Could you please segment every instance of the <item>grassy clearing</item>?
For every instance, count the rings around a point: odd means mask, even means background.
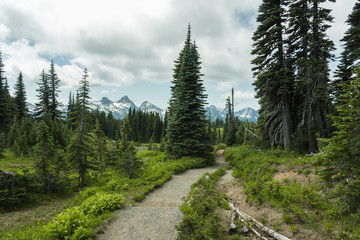
[[[22,171],[25,169],[29,169],[33,168],[34,164],[33,165],[34,161],[33,158],[28,156],[24,157],[16,157],[10,150],[6,149],[1,158],[0,156],[0,169],[4,171]]]
[[[267,150],[261,150],[248,146],[234,148],[228,148],[225,152],[225,158],[234,166],[233,176],[241,180],[248,201],[259,206],[265,204],[279,210],[283,213],[282,221],[289,224],[294,224],[292,230],[295,235],[297,231],[295,224],[302,224],[318,232],[323,236],[329,239],[360,239],[360,213],[345,214],[336,201],[330,202],[327,197],[328,192],[323,189],[320,181],[299,182],[296,178],[284,178],[280,181],[274,180],[274,176],[278,173],[279,169],[286,167],[290,170],[296,171],[298,175],[309,175],[317,171],[311,165],[317,161],[317,156],[304,157],[292,152],[285,152],[279,149]]]
[[[53,198],[41,202],[49,207],[47,208],[40,204],[32,210],[26,209],[22,209],[12,212],[2,213],[1,219],[8,219],[15,215],[11,223],[6,226],[1,228],[0,239],[91,239],[100,229],[96,230],[101,223],[113,215],[115,210],[119,209],[126,204],[131,204],[135,201],[141,201],[150,192],[154,189],[161,186],[175,174],[181,173],[188,169],[193,168],[203,167],[207,165],[208,161],[196,158],[182,158],[177,160],[167,159],[166,153],[146,150],[138,151],[137,156],[145,161],[139,178],[131,179],[126,177],[114,168],[109,168],[104,172],[102,176],[89,173],[90,184],[72,197],[68,199],[57,200]],[[33,212],[40,212],[38,215]],[[54,207],[50,210],[50,205]],[[42,211],[37,211],[42,207]]]

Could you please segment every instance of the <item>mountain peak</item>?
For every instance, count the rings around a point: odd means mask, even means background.
[[[100,102],[104,105],[110,105],[112,102],[109,98],[105,97],[103,97]]]
[[[124,96],[119,100],[116,102],[121,103],[132,103],[132,102],[128,97],[126,94],[125,96]]]

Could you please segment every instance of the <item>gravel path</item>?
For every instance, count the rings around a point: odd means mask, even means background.
[[[134,207],[128,206],[120,211],[116,219],[107,226],[106,227],[103,234],[99,234],[95,239],[102,240],[154,240],[168,240],[175,239],[176,235],[175,225],[176,225],[181,221],[182,215],[179,207],[182,203],[182,198],[188,195],[191,185],[197,181],[205,172],[211,173],[217,170],[219,166],[226,165],[222,149],[217,152],[216,158],[217,164],[214,166],[198,169],[191,169],[179,175],[175,175],[166,183],[160,188],[151,193],[141,202],[136,204]]]

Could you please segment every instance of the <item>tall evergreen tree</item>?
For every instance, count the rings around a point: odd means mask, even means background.
[[[156,114],[155,116],[155,120],[154,129],[152,135],[153,142],[158,143],[162,142],[161,141],[162,132],[163,124],[160,118],[159,114]]]
[[[9,131],[11,122],[13,118],[13,109],[14,109],[12,97],[10,95],[6,77],[5,78],[4,62],[3,64],[2,54],[0,50],[0,133],[3,137],[2,136],[3,141],[0,142],[1,146],[0,145],[0,149],[5,148],[6,136]]]
[[[169,104],[169,115],[167,133],[167,143],[166,147],[169,154],[176,157],[188,156],[199,157],[207,156],[210,150],[210,146],[208,137],[206,131],[205,108],[206,96],[202,79],[200,58],[196,44],[191,42],[191,29],[189,24],[186,39],[184,47],[181,51],[175,65],[171,90],[172,95]]]
[[[107,149],[107,144],[105,135],[101,128],[100,124],[98,120],[96,120],[94,128],[90,134],[91,135],[92,145],[94,156],[96,160],[100,166],[100,172],[101,176],[102,176],[105,164],[105,157]]]
[[[257,21],[259,25],[253,36],[254,43],[252,53],[256,58],[252,60],[252,64],[256,65],[252,68],[253,73],[256,78],[254,85],[257,92],[256,97],[259,99],[260,109],[259,113],[260,115],[259,121],[263,140],[269,140],[272,146],[282,145],[288,151],[291,145],[292,126],[291,115],[291,96],[292,80],[289,76],[289,72],[287,66],[287,60],[285,57],[284,47],[285,9],[287,5],[287,1],[279,0],[264,0],[260,6]]]
[[[120,139],[117,151],[119,158],[119,164],[120,168],[129,178],[133,178],[137,176],[140,173],[143,162],[142,159],[136,157],[136,151],[135,147],[129,140],[130,135],[131,131],[130,124],[128,117],[123,118],[123,122],[121,134],[121,139]]]
[[[49,97],[50,103],[49,107],[50,107],[49,111],[51,115],[51,120],[60,119],[61,117],[61,113],[58,109],[59,105],[58,98],[58,93],[61,91],[59,90],[60,84],[60,80],[57,75],[55,69],[55,67],[53,61],[52,61],[50,65],[50,69],[47,76],[49,87]]]
[[[49,85],[48,76],[46,75],[44,70],[43,70],[40,76],[40,81],[39,79],[38,86],[39,88],[35,90],[38,92],[37,98],[38,96],[38,103],[36,103],[36,107],[35,110],[36,111],[35,116],[38,118],[43,119],[45,115],[49,114],[50,110],[50,89]]]
[[[297,131],[297,137],[303,149],[309,152],[314,152],[318,150],[317,141],[317,136],[324,137],[328,136],[329,123],[327,117],[330,107],[329,84],[329,73],[328,62],[332,58],[331,51],[334,50],[334,43],[327,37],[326,32],[330,26],[329,23],[333,19],[330,14],[331,10],[325,8],[320,5],[329,0],[297,0],[291,2],[289,9],[288,48],[288,53],[291,58],[290,62],[293,64],[296,74],[294,96],[294,109],[296,109],[293,120]]]
[[[325,152],[317,163],[322,166],[320,172],[320,176],[331,186],[337,186],[334,189],[335,195],[334,197],[347,213],[352,213],[360,209],[360,187],[360,127],[360,68],[356,68],[356,78],[347,83],[343,83],[344,93],[340,98],[340,103],[337,107],[338,115],[333,116],[334,125],[337,130],[334,135],[330,140]]]
[[[233,146],[236,142],[236,133],[237,131],[235,123],[234,106],[234,90],[232,87],[232,95],[231,99],[229,96],[226,100],[226,104],[225,104],[227,112],[226,115],[224,131],[224,142],[229,146]]]
[[[77,129],[75,130],[75,134],[72,138],[68,147],[68,151],[70,160],[76,168],[78,172],[79,176],[79,186],[81,187],[85,186],[85,180],[86,172],[95,166],[89,161],[88,156],[90,150],[89,145],[90,140],[89,137],[89,98],[90,100],[89,92],[90,92],[87,69],[85,68],[80,84],[79,90],[78,90],[76,107],[74,116],[76,123]]]
[[[25,87],[22,73],[20,72],[15,85],[15,98],[14,98],[16,110],[16,114],[18,119],[20,120],[27,116],[26,97]]]
[[[353,73],[356,64],[360,59],[360,1],[357,0],[353,8],[346,21],[350,28],[345,32],[344,37],[340,40],[343,42],[343,46],[344,50],[341,54],[340,62],[335,72],[335,80],[332,85],[332,93],[334,96],[335,104],[339,103],[338,100],[340,96],[344,94],[343,86],[350,81],[355,78]]]
[[[49,130],[47,123],[43,120],[38,124],[37,135],[37,143],[34,148],[34,153],[36,157],[36,169],[41,177],[43,184],[43,188],[45,193],[51,193],[53,186],[53,180],[54,175],[52,174],[54,170],[54,157],[56,152],[54,142]]]

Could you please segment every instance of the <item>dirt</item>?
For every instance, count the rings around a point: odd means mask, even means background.
[[[95,239],[102,240],[114,240],[118,239],[125,240],[151,240],[155,239],[160,240],[168,240],[176,238],[176,233],[175,226],[182,220],[182,214],[179,207],[182,203],[182,198],[186,197],[190,191],[190,187],[194,183],[206,172],[212,173],[216,171],[220,165],[226,165],[223,155],[223,151],[218,151],[216,157],[217,164],[215,166],[198,169],[191,169],[179,175],[174,176],[160,188],[149,194],[143,201],[132,206],[128,206],[124,209],[120,210],[115,220],[103,228],[103,233],[97,235]]]
[[[269,206],[263,205],[260,206],[248,203],[246,200],[246,196],[243,191],[243,188],[237,180],[231,176],[232,171],[228,171],[219,181],[219,185],[218,186],[219,190],[223,191],[229,199],[229,202],[232,202],[237,208],[251,216],[257,220],[261,222],[266,226],[272,229],[281,229],[277,232],[289,238],[294,239],[299,239],[316,240],[323,238],[313,231],[300,224],[289,224],[283,222],[282,219],[283,213],[280,211],[274,209]],[[224,229],[229,229],[232,211],[218,208],[218,212],[222,220],[221,224],[226,228]],[[290,179],[299,178],[298,173],[295,175],[293,171],[287,172],[284,170],[277,175],[280,181],[280,176],[285,177]],[[249,236],[245,236],[241,235],[242,239],[260,239],[255,236],[250,234]],[[290,226],[295,225],[297,230],[296,234],[292,234]],[[301,179],[307,182],[308,180]]]
[[[278,165],[275,167],[279,170],[274,174],[273,179],[280,182],[287,181],[293,182],[294,180],[300,184],[305,185],[311,183],[312,183],[318,180],[318,176],[311,172],[308,174],[298,172],[299,168],[295,166],[291,169],[289,169],[289,167],[285,165]]]

